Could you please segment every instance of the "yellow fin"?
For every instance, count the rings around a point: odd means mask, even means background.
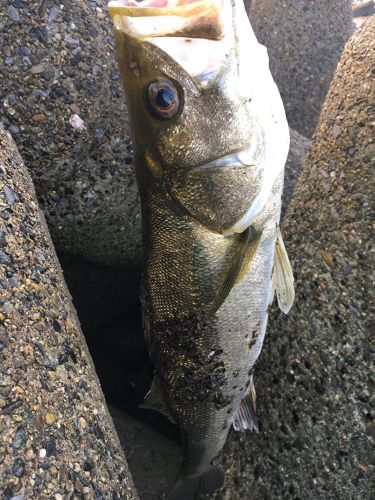
[[[259,244],[263,232],[256,233],[251,226],[243,233],[244,236],[243,241],[237,253],[233,262],[230,267],[229,271],[212,304],[210,310],[211,315],[215,314],[219,309],[226,299],[236,282],[240,280],[249,269]]]
[[[280,229],[278,229],[275,252],[273,275],[273,282],[276,292],[279,307],[284,314],[288,314],[293,304],[295,296],[294,285],[294,279],[292,270],[285,246],[281,234]]]

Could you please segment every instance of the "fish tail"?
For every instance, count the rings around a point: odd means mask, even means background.
[[[198,493],[207,494],[212,494],[214,491],[222,486],[224,482],[224,472],[217,466],[209,466],[211,467],[202,474],[193,475],[189,476],[185,476],[178,480],[167,497],[168,500],[193,500]]]

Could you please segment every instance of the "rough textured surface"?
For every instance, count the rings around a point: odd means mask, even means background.
[[[305,137],[294,130],[290,128],[290,148],[285,170],[285,176],[283,194],[282,217],[283,217],[291,200],[297,181],[301,172],[304,158],[310,144],[310,140]]]
[[[370,359],[374,328],[373,273],[375,266],[373,239],[374,219],[375,114],[374,109],[375,17],[372,17],[353,37],[346,47],[322,112],[320,122],[284,222],[284,236],[296,276],[296,304],[287,318],[275,311],[272,315],[261,359],[255,370],[261,428],[261,434],[232,434],[228,440],[223,459],[227,477],[226,487],[216,495],[216,499],[298,499],[371,499],[373,492],[374,463],[371,457],[374,447],[373,399],[374,382]]]
[[[0,0],[0,118],[11,132],[30,172],[55,245],[58,250],[76,254],[98,262],[129,264],[139,260],[140,239],[139,234],[140,221],[138,197],[133,169],[126,108],[115,55],[111,21],[106,11],[106,0],[94,1],[77,0],[47,1]],[[83,121],[84,129],[79,129],[80,122],[71,120],[77,114]]]
[[[0,481],[2,498],[50,498],[61,500],[67,495],[71,498],[137,498],[118,439],[106,407],[94,369],[63,279],[45,223],[37,204],[33,186],[10,135],[0,128],[0,440]]]
[[[255,32],[259,40],[268,48],[271,70],[282,96],[290,125],[299,132],[311,138],[319,116],[319,112],[343,48],[352,31],[351,0],[317,0],[313,1],[297,0],[251,0],[250,17]]]

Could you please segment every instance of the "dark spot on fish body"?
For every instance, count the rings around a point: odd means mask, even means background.
[[[248,345],[249,350],[251,350],[255,345],[257,341],[257,337],[252,338],[249,342]]]

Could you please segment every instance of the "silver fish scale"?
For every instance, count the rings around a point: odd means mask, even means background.
[[[256,231],[263,231],[259,245],[251,266],[246,275],[236,283],[226,300],[214,316],[210,317],[208,313],[210,307],[240,244],[240,237],[225,237],[209,230],[186,214],[180,216],[167,207],[166,201],[160,190],[150,188],[143,193],[144,247],[147,251],[144,271],[145,309],[150,326],[149,349],[156,367],[156,377],[160,382],[170,409],[186,438],[187,454],[186,469],[193,473],[206,467],[223,446],[235,414],[248,391],[250,376],[261,349],[267,322],[267,312],[272,296],[272,272],[277,226],[279,220],[283,179],[280,174],[265,207],[253,224]]]

